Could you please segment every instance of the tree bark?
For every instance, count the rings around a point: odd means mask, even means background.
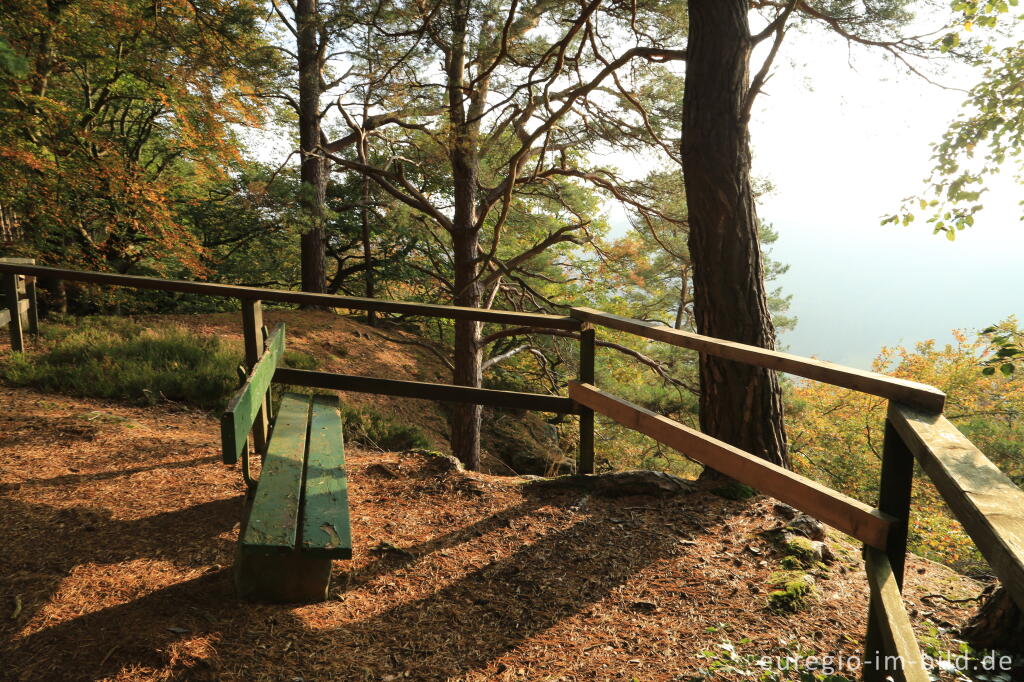
[[[369,187],[370,179],[364,176],[362,182],[361,233],[363,256],[365,267],[364,274],[365,294],[366,298],[373,298],[375,294],[371,238],[369,224],[369,209],[370,194]],[[372,310],[367,310],[367,324],[372,327],[376,327],[376,312]]]
[[[465,51],[470,0],[452,0],[452,47],[447,59],[447,89],[450,132],[449,152],[453,178],[453,194],[454,200],[452,226],[454,281],[454,305],[479,307],[482,299],[482,288],[478,273],[480,257],[477,199],[479,163],[478,138],[480,119],[478,112],[486,96],[486,87],[480,85],[467,97],[465,83]],[[482,382],[481,323],[468,320],[455,320],[453,381],[457,385],[480,387]],[[451,430],[453,452],[469,470],[478,470],[480,466],[480,433],[482,412],[479,405],[455,404],[452,411]]]
[[[683,113],[682,155],[690,225],[689,243],[693,272],[694,314],[698,333],[773,349],[776,340],[764,289],[762,256],[758,240],[758,222],[750,182],[751,157],[745,104],[749,87],[749,55],[752,47],[745,0],[691,0],[689,4],[689,33]],[[700,359],[700,424],[704,432],[775,463],[787,466],[786,439],[783,425],[781,392],[775,372],[704,355]]]
[[[299,199],[306,219],[301,239],[301,283],[303,291],[325,293],[326,278],[325,273],[326,248],[325,213],[327,174],[326,160],[317,153],[321,138],[319,105],[321,90],[322,56],[319,41],[320,18],[318,0],[296,0],[295,17],[297,29],[297,50],[299,74],[299,121],[301,164],[300,174],[301,186]]]
[[[986,590],[986,596],[978,610],[960,632],[960,636],[977,650],[994,649],[1024,655],[1024,612],[1015,604],[1006,588],[1000,585],[994,590]]]

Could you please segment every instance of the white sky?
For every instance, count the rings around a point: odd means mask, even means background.
[[[1022,189],[1008,177],[992,187],[974,227],[958,234],[955,243],[935,234],[920,218],[908,227],[880,226],[880,217],[897,211],[903,198],[921,191],[930,168],[930,144],[937,141],[966,98],[963,93],[943,90],[912,76],[899,75],[894,66],[858,51],[851,70],[846,43],[794,32],[755,110],[751,126],[755,173],[772,180],[777,190],[761,201],[760,216],[774,225],[780,235],[772,256],[791,267],[780,283],[793,296],[791,312],[799,317],[797,328],[780,339],[792,352],[866,368],[883,345],[911,344],[930,338],[947,341],[953,328],[977,331],[1012,314],[1024,314],[1024,278],[1021,266],[1024,226],[1019,220]],[[942,78],[943,82],[968,89],[978,77],[963,68]]]

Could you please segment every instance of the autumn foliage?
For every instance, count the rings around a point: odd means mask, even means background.
[[[983,374],[983,362],[992,356],[991,336],[954,331],[952,344],[938,345],[934,340],[918,343],[912,350],[904,347],[885,347],[873,363],[874,370],[936,386],[947,394],[946,416],[1009,476],[1019,483],[1024,479],[1024,379],[1020,373]],[[789,431],[793,465],[798,471],[868,503],[876,502],[887,404],[884,399],[819,383],[799,381],[790,390]],[[918,469],[914,485],[910,537],[911,550],[965,571],[988,569],[970,539],[955,520],[926,476]],[[998,326],[1003,329],[1015,329],[1016,321],[1011,319]]]

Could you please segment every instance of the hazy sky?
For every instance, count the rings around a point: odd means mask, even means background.
[[[1007,178],[990,192],[975,225],[951,242],[919,221],[908,227],[880,226],[880,217],[898,210],[902,198],[920,191],[930,168],[930,148],[959,110],[965,94],[942,90],[915,77],[900,75],[892,65],[857,51],[852,69],[845,43],[794,33],[756,107],[751,127],[756,173],[772,180],[777,190],[761,201],[760,216],[774,225],[781,236],[773,249],[774,258],[791,266],[780,284],[793,296],[791,312],[800,318],[798,327],[780,340],[792,352],[865,368],[883,345],[908,344],[931,338],[947,341],[951,328],[978,330],[1011,314],[1024,314],[1024,278],[1021,267],[1024,226],[1019,220],[1021,189]],[[977,76],[962,70],[941,80],[966,89]]]

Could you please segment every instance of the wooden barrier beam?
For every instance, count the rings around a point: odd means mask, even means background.
[[[885,549],[891,519],[867,505],[788,470],[596,388],[592,385],[570,382],[569,391],[571,399],[617,421],[624,426],[649,436],[720,472],[794,507],[873,547]]]
[[[940,414],[944,405],[946,394],[928,385],[855,369],[836,364],[687,332],[659,324],[611,314],[588,308],[574,308],[569,312],[573,318],[731,360],[776,370],[894,400]]]
[[[69,281],[74,281],[203,295],[310,305],[331,308],[366,310],[453,319],[465,319],[503,324],[529,326],[549,329],[578,330],[581,322],[567,316],[406,302],[273,289],[168,279],[88,271],[83,271],[0,262],[0,272],[16,273]]]
[[[274,383],[297,385],[333,390],[360,392],[437,401],[470,403],[495,407],[570,414],[575,413],[576,408],[572,400],[566,397],[421,382],[396,380],[278,367],[274,377]]]
[[[865,549],[865,568],[870,590],[872,620],[881,640],[881,651],[874,654],[863,662],[864,678],[868,680],[884,680],[890,675],[895,679],[910,682],[927,682],[931,679],[926,670],[924,660],[915,636],[894,574],[886,554],[880,550],[869,547]]]
[[[1024,493],[944,416],[925,413],[903,405],[890,404],[888,418],[973,540],[1017,605],[1024,610]]]

